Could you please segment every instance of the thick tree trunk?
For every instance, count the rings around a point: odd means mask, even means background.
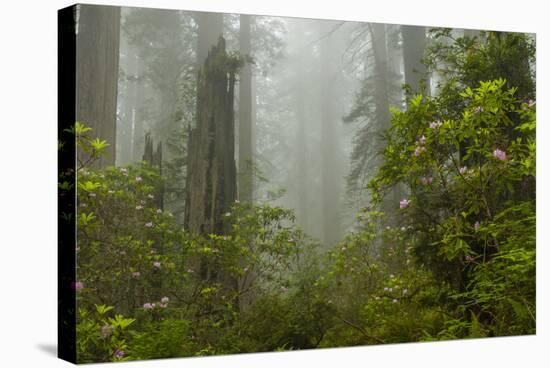
[[[253,121],[252,110],[252,73],[250,63],[246,63],[240,70],[239,79],[239,179],[238,184],[239,200],[245,202],[252,202],[253,198],[253,165],[252,138]],[[240,15],[240,52],[242,56],[248,56],[251,52],[251,15]]]
[[[417,26],[410,26],[402,25],[403,51],[405,78],[405,83],[410,86],[412,93],[420,93],[426,95],[430,95],[430,80],[425,66],[422,62],[426,46],[426,31],[425,27]]]
[[[236,198],[236,168],[234,154],[234,111],[233,107],[235,76],[234,72],[221,64],[226,56],[225,49],[225,41],[221,36],[218,45],[212,48],[205,61],[204,67],[199,71],[197,90],[197,117],[196,126],[190,131],[188,162],[188,172],[186,192],[186,207],[184,225],[193,234],[224,233],[223,217],[230,209]]]
[[[334,27],[332,23],[323,22],[321,29],[320,58],[321,65],[320,70],[320,79],[322,84],[320,89],[321,127],[321,157],[322,161],[321,174],[323,217],[322,242],[328,246],[335,244],[339,239],[340,232],[339,205],[339,188],[338,141],[337,126],[339,119],[336,113],[336,87],[338,76],[338,71],[335,66],[337,52],[334,37]]]
[[[119,64],[120,7],[91,5],[79,5],[79,14],[77,44],[77,120],[92,128],[95,136],[110,143],[104,155],[93,166],[100,167],[115,164],[116,133],[117,95]]]

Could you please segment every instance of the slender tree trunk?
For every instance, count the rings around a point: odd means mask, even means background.
[[[338,151],[337,146],[338,142],[337,125],[339,120],[336,113],[336,85],[338,81],[338,72],[335,67],[337,61],[336,57],[337,53],[334,36],[334,27],[332,23],[323,22],[321,26],[320,61],[320,79],[322,84],[320,88],[321,128],[321,154],[322,162],[321,175],[323,214],[322,242],[328,246],[335,244],[339,239],[340,228],[339,217],[339,188]]]
[[[143,113],[144,105],[144,94],[145,84],[141,76],[141,65],[139,56],[135,54],[135,73],[132,79],[133,84],[134,102],[134,107],[132,113],[132,162],[140,162],[142,158],[142,152],[144,152],[144,140],[145,136],[144,127],[144,118],[145,114]]]
[[[375,70],[374,74],[376,79],[374,88],[375,102],[376,125],[377,125],[376,131],[380,138],[377,142],[376,154],[380,155],[381,151],[385,148],[385,142],[383,139],[383,135],[390,126],[391,115],[389,110],[390,106],[390,67],[391,63],[388,59],[387,33],[385,25],[376,23],[371,25],[371,32]],[[389,194],[382,204],[382,209],[384,213],[391,214],[399,200],[399,188],[396,186],[391,189]],[[382,164],[380,156],[378,156],[376,162],[377,168]]]
[[[252,73],[250,63],[246,63],[240,70],[239,79],[239,184],[239,199],[244,202],[252,202],[253,198],[253,167],[252,136],[252,127],[253,123],[252,114]],[[251,15],[240,15],[240,52],[242,56],[249,56],[251,53]]]
[[[135,80],[136,66],[136,61],[135,48],[127,42],[123,42],[124,62],[124,67],[122,68],[124,92],[119,91],[119,103],[121,106],[122,114],[119,119],[117,130],[117,145],[118,151],[116,159],[117,166],[122,166],[127,164],[132,161],[133,143],[132,139],[133,135],[133,122],[134,110],[136,107],[135,94],[136,84]]]
[[[95,163],[96,168],[115,164],[118,72],[119,72],[119,64],[120,7],[91,5],[79,5],[79,15],[77,41],[77,120],[92,128],[95,136],[109,143],[104,156]]]
[[[389,25],[385,25],[387,65],[387,81],[388,105],[401,109],[403,102],[402,87],[403,81],[403,76],[401,72],[402,55],[398,47],[400,33],[396,31],[395,26]],[[404,195],[403,187],[400,184],[396,184],[392,189],[390,197],[392,201],[392,209],[396,202],[397,204]],[[387,127],[391,127],[391,114],[389,114]]]
[[[410,26],[402,25],[403,51],[405,78],[405,83],[410,86],[412,93],[430,94],[430,79],[425,66],[422,62],[426,46],[426,31],[425,27],[417,26]]]

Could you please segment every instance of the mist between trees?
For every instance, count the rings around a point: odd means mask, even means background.
[[[95,310],[80,318],[98,324],[80,333],[86,341],[80,355],[83,361],[135,359],[306,348],[534,333],[535,68],[533,35],[373,23],[82,5],[77,10],[77,109],[80,174],[85,187],[79,188],[79,213],[93,216],[79,221],[79,297],[83,306],[109,305],[139,331],[132,335],[103,333],[104,347],[88,336],[95,327],[120,328],[103,317],[111,312]],[[125,263],[107,262],[100,269],[116,270],[122,281],[101,278],[94,270],[111,252],[138,257]],[[150,334],[163,335],[164,347],[158,353],[147,349]],[[167,340],[177,334],[176,345]]]

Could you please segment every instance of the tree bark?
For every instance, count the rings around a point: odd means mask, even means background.
[[[235,138],[234,131],[234,111],[233,107],[235,76],[235,71],[228,67],[226,62],[225,41],[221,36],[218,45],[212,48],[205,61],[204,67],[199,71],[197,90],[197,109],[196,126],[190,131],[188,162],[188,173],[186,191],[186,205],[184,225],[193,234],[205,234],[212,233],[221,234],[227,232],[223,220],[224,215],[229,211],[236,198],[236,171],[234,147]]]
[[[322,84],[320,89],[321,123],[321,156],[322,162],[321,175],[323,214],[322,242],[328,246],[335,244],[339,239],[340,228],[339,209],[339,188],[338,151],[337,147],[338,143],[336,124],[338,124],[335,103],[337,97],[335,88],[338,77],[338,71],[335,67],[337,54],[334,36],[334,25],[330,22],[323,22],[321,26],[320,61],[320,79]]]
[[[137,64],[135,47],[124,41],[121,45],[121,54],[124,55],[122,71],[123,78],[122,83],[124,87],[123,91],[119,91],[119,95],[118,102],[121,107],[122,113],[118,120],[117,131],[117,139],[116,139],[118,151],[116,157],[116,164],[120,167],[129,163],[133,160],[132,154],[133,150],[133,123],[134,111],[136,107],[135,95],[136,91],[136,70]]]
[[[79,12],[77,44],[77,120],[92,128],[95,136],[110,143],[104,155],[94,163],[95,168],[115,164],[117,101],[117,93],[119,64],[120,7],[91,5],[79,5]]]
[[[252,111],[252,72],[250,63],[246,63],[240,70],[239,77],[239,180],[238,184],[239,200],[245,202],[252,202],[253,198],[253,170],[252,131],[253,120]],[[251,22],[252,20],[250,15],[240,15],[240,52],[242,57],[250,56],[251,50]]]
[[[430,95],[430,79],[427,73],[426,67],[422,62],[426,46],[426,31],[425,27],[419,26],[409,26],[403,25],[402,28],[404,65],[405,77],[405,83],[410,86],[412,94],[420,93],[426,95]]]

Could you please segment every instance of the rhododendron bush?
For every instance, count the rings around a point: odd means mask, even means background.
[[[83,123],[76,123],[73,129],[79,149],[87,155],[77,166],[77,272],[73,287],[77,300],[77,349],[79,362],[112,361],[330,347],[529,334],[536,333],[535,283],[536,237],[536,102],[530,76],[507,70],[503,73],[495,59],[517,60],[516,50],[504,52],[511,43],[527,48],[524,38],[513,36],[494,38],[488,35],[483,46],[466,37],[432,48],[424,61],[431,67],[445,66],[448,76],[432,95],[408,93],[401,108],[391,108],[391,122],[377,157],[380,163],[369,177],[355,220],[341,240],[324,249],[295,223],[295,213],[267,200],[254,203],[233,201],[221,213],[223,231],[190,232],[162,203],[167,174],[148,162],[98,168],[94,165],[110,142],[91,138],[93,132]],[[433,36],[435,40],[449,34],[442,30]]]

